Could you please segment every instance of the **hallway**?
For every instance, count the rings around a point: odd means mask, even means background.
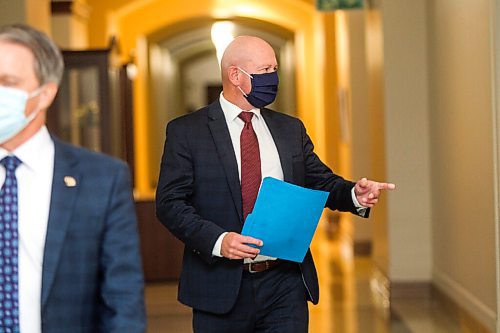
[[[413,1],[365,0],[363,9],[324,10],[318,3],[354,1],[350,0],[194,0],[190,1],[158,0],[0,0],[0,24],[24,23],[46,32],[65,53],[66,68],[56,104],[46,115],[50,134],[70,143],[117,157],[129,163],[139,223],[146,279],[171,283],[151,283],[145,288],[150,332],[191,332],[191,310],[176,302],[176,279],[180,265],[179,244],[155,218],[155,194],[168,121],[209,103],[216,90],[220,88],[217,48],[228,36],[257,35],[269,41],[278,55],[280,86],[275,109],[302,120],[320,158],[338,174],[353,180],[367,178],[397,184],[397,191],[386,195],[365,223],[352,217],[353,230],[347,242],[318,233],[312,246],[321,287],[321,303],[310,307],[310,333],[435,332],[500,333],[500,0],[433,0]],[[373,291],[383,294],[390,284],[394,296],[401,290],[411,292],[419,298],[377,298]],[[353,244],[372,246],[371,257],[353,255]],[[376,285],[374,276],[388,282]],[[336,212],[326,219],[337,219]]]
[[[335,332],[340,333],[429,333],[472,332],[460,327],[459,319],[448,311],[442,302],[436,299],[403,299],[394,301],[391,310],[381,301],[376,298],[371,290],[370,283],[374,270],[373,262],[369,257],[359,256],[352,256],[351,246],[339,240],[330,240],[322,233],[318,231],[313,246],[320,282],[321,300],[318,306],[310,306],[310,333],[317,333]],[[177,284],[173,283],[148,284],[146,288],[146,297],[148,316],[148,333],[191,333],[191,312],[189,308],[183,306],[176,301]]]

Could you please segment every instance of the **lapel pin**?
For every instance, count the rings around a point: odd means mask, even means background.
[[[74,178],[70,176],[65,176],[64,179],[64,181],[67,187],[74,187],[76,186],[76,182],[75,178]]]

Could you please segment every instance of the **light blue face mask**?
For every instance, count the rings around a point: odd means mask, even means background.
[[[29,99],[40,94],[42,87],[41,87],[30,93],[20,89],[5,87],[0,86],[0,143],[3,143],[16,135],[30,123],[36,116],[39,113],[40,109],[38,109],[33,112],[27,117],[25,115],[26,104]]]

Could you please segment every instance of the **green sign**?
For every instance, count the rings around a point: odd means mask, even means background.
[[[318,10],[326,11],[330,10],[353,9],[363,8],[363,0],[316,0],[316,5]]]

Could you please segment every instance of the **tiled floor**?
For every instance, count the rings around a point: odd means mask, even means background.
[[[445,333],[462,332],[456,319],[444,310],[442,305],[436,300],[423,299],[417,300],[398,300],[392,303],[390,311],[388,304],[384,304],[375,298],[370,286],[370,281],[373,275],[373,262],[367,257],[353,257],[351,247],[338,241],[332,241],[325,238],[318,240],[316,235],[313,249],[320,279],[321,300],[318,306],[310,306],[310,333],[387,333]],[[176,300],[176,283],[166,283],[164,284],[151,284],[146,287],[146,298],[148,314],[148,333],[191,333],[191,310],[179,304]]]

